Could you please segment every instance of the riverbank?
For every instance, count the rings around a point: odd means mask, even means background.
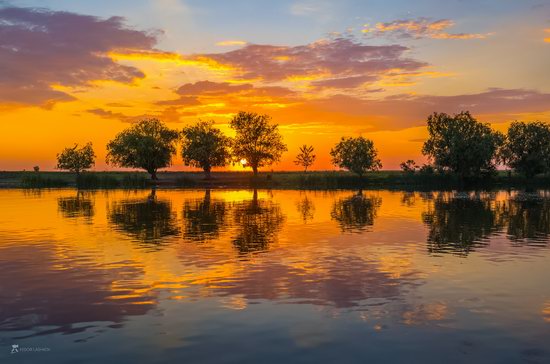
[[[211,179],[206,180],[201,172],[160,172],[156,183],[150,180],[148,174],[139,172],[85,172],[77,178],[76,174],[65,172],[44,172],[8,171],[0,173],[0,188],[52,188],[73,187],[85,189],[130,188],[150,188],[155,185],[162,188],[255,188],[294,189],[334,189],[357,188],[410,189],[451,189],[464,187],[481,188],[497,188],[550,187],[550,176],[541,175],[529,180],[521,176],[502,171],[490,177],[462,182],[457,176],[449,174],[439,174],[407,173],[400,171],[384,171],[370,172],[361,178],[349,172],[337,171],[289,172],[262,172],[256,177],[250,172],[214,172]]]

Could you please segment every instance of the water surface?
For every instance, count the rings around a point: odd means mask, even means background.
[[[312,192],[297,191],[205,190],[111,191],[85,192],[67,189],[47,191],[0,190],[0,358],[1,362],[80,363],[112,362],[117,363],[155,362],[162,363],[400,362],[437,363],[550,363],[550,252],[548,248],[550,229],[550,195],[542,190],[536,193],[507,192],[483,193],[362,191]],[[12,345],[18,345],[18,351],[11,355]]]

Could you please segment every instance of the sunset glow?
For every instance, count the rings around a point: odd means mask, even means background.
[[[521,1],[453,2],[443,7],[436,0],[409,1],[331,2],[299,0],[215,3],[188,0],[100,2],[97,6],[85,1],[26,1],[0,2],[0,114],[3,132],[0,141],[0,170],[22,170],[40,166],[41,170],[54,170],[56,154],[66,146],[92,142],[98,158],[95,170],[115,170],[105,162],[106,143],[129,124],[145,117],[156,117],[178,130],[198,120],[213,120],[224,133],[232,135],[228,122],[240,110],[269,114],[279,126],[289,149],[273,170],[300,170],[293,161],[304,140],[315,147],[317,159],[311,170],[333,170],[328,152],[342,136],[366,136],[374,141],[384,169],[398,169],[399,163],[410,158],[422,164],[421,146],[427,135],[425,127],[426,117],[434,111],[452,113],[468,110],[479,120],[491,123],[496,130],[505,130],[511,121],[550,121],[550,4],[542,1]],[[186,170],[179,156],[173,160],[172,170]],[[237,165],[225,169],[243,170]]]

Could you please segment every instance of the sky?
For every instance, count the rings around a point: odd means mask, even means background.
[[[411,158],[423,164],[422,145],[427,136],[426,119],[431,112],[456,113],[467,109],[480,121],[491,123],[494,128],[504,132],[513,120],[550,122],[550,0],[384,0],[349,0],[331,1],[291,0],[269,1],[148,0],[90,1],[78,0],[0,1],[0,170],[54,169],[56,154],[65,147],[92,141],[98,158],[94,170],[116,170],[105,162],[106,144],[119,132],[142,118],[157,117],[176,130],[200,120],[212,120],[230,136],[229,119],[240,110],[269,114],[278,125],[289,148],[280,162],[263,170],[300,170],[293,162],[301,144],[313,144],[318,158],[312,170],[331,170],[329,151],[341,137],[363,136],[374,141],[384,169],[398,169],[401,162]],[[177,156],[171,170],[189,170]],[[241,170],[240,165],[227,168]]]

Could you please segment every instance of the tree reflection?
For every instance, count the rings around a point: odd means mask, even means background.
[[[233,239],[233,243],[240,253],[245,253],[259,251],[267,249],[268,245],[277,239],[277,235],[285,220],[285,218],[279,205],[269,200],[258,199],[257,189],[254,191],[252,200],[239,203],[235,205],[234,212],[234,227],[237,231],[236,235]]]
[[[504,227],[505,217],[491,198],[480,198],[464,196],[459,197],[442,193],[435,197],[433,204],[428,210],[422,214],[424,223],[428,226],[429,230],[427,243],[429,252],[443,253],[448,252],[462,255],[466,255],[476,247],[486,244],[483,240]]]
[[[401,194],[401,204],[407,207],[413,207],[416,203],[416,198],[417,196],[415,192],[405,191],[404,190]]]
[[[546,199],[529,199],[525,200],[509,200],[505,207],[506,213],[508,220],[507,234],[512,241],[519,242],[546,242],[550,233],[550,201]]]
[[[315,207],[312,201],[305,195],[303,199],[302,199],[298,201],[297,200],[296,207],[301,216],[304,223],[306,223],[311,220],[313,220],[315,211]]]
[[[217,238],[221,229],[224,225],[227,211],[226,204],[223,200],[212,200],[210,190],[206,190],[204,198],[191,201],[185,201],[183,208],[184,230],[184,237],[194,241],[201,242]]]
[[[82,191],[78,191],[76,197],[58,197],[58,210],[64,218],[70,218],[83,217],[89,219],[94,216],[94,203],[89,194]]]
[[[176,221],[176,214],[172,210],[170,202],[158,200],[154,189],[151,193],[145,200],[125,200],[118,202],[114,202],[108,211],[109,221],[122,231],[143,243],[157,243],[160,239],[178,234],[179,230]]]
[[[373,225],[379,208],[381,204],[381,198],[376,196],[364,196],[361,190],[358,193],[350,197],[338,200],[334,203],[331,214],[332,219],[337,221],[343,232],[360,232]]]

